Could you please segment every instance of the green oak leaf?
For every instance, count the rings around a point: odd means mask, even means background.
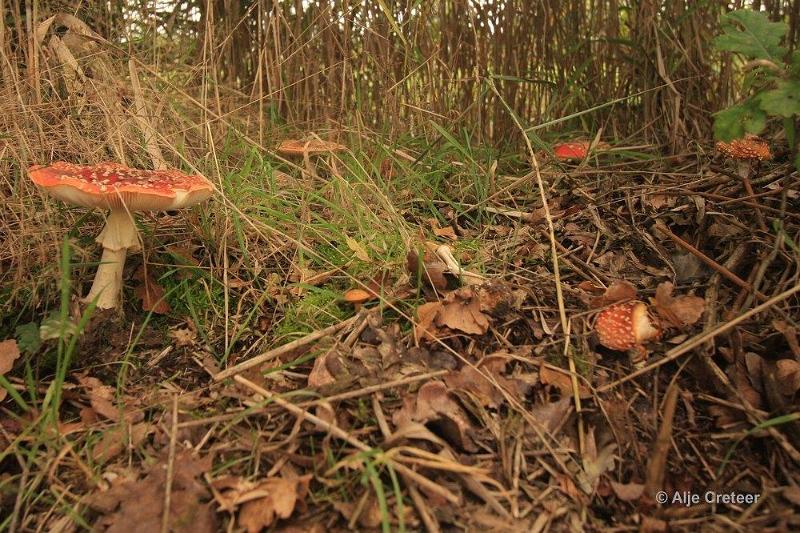
[[[800,80],[778,81],[775,89],[762,92],[754,98],[759,101],[758,102],[761,109],[771,115],[775,115],[785,117],[790,117],[800,114]]]
[[[714,114],[714,135],[716,139],[727,142],[744,137],[745,133],[759,134],[766,127],[767,117],[766,113],[757,106],[754,101],[751,100],[734,106]]]
[[[787,50],[779,45],[788,28],[785,22],[770,22],[766,13],[743,9],[730,12],[722,17],[723,33],[714,39],[714,45],[719,50],[735,52],[753,59],[766,59],[781,64]]]

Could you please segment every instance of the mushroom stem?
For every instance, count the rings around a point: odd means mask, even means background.
[[[128,249],[137,249],[139,244],[137,230],[132,217],[125,208],[112,209],[106,220],[106,224],[96,240],[103,246],[103,253],[91,289],[83,300],[86,304],[97,298],[97,307],[101,309],[112,309],[118,307],[122,285],[122,277]]]
[[[755,192],[749,179],[752,172],[753,164],[751,161],[739,161],[737,167],[737,173],[742,180],[745,191],[751,201],[758,203],[758,200],[755,196]],[[759,226],[762,231],[769,231],[760,208],[756,208],[755,212],[757,221]]]
[[[83,300],[86,304],[97,298],[97,307],[101,309],[112,309],[117,307],[122,286],[122,278],[127,249],[114,250],[110,248],[104,248],[101,259],[101,263],[98,267],[92,286],[89,292]]]

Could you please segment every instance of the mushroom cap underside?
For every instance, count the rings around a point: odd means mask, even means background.
[[[50,195],[67,203],[92,208],[117,209],[123,207],[131,211],[154,211],[176,209],[190,206],[209,198],[213,192],[213,185],[201,175],[188,175],[176,170],[148,170],[131,168],[117,163],[104,163],[96,165],[79,165],[63,162],[56,162],[49,166],[34,166],[29,169],[29,174],[33,182],[47,191]]]
[[[305,141],[299,140],[283,140],[277,148],[278,153],[285,155],[297,155],[327,153],[337,152],[347,150],[347,146],[332,142],[320,140],[309,140]]]

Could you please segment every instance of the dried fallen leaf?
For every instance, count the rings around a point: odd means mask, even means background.
[[[308,377],[308,386],[316,388],[333,383],[337,380],[335,377],[329,370],[327,366],[328,359],[333,353],[329,351],[315,359],[313,367]]]
[[[478,400],[483,406],[497,407],[505,401],[505,396],[498,386],[503,388],[506,392],[516,398],[523,396],[529,391],[530,385],[519,380],[502,376],[506,366],[506,358],[502,356],[488,356],[476,365],[477,369],[471,366],[464,366],[459,371],[447,373],[443,379],[450,389],[458,389],[468,392]],[[495,383],[484,377],[484,373],[492,377]]]
[[[424,340],[434,340],[438,335],[438,329],[434,325],[435,320],[442,306],[441,302],[428,302],[417,307],[417,322],[415,326],[415,335],[417,339]]]
[[[98,414],[110,420],[116,421],[120,421],[120,410],[114,404],[114,398],[115,392],[112,387],[104,385],[99,379],[88,376],[78,377],[79,382],[87,391],[92,409]]]
[[[304,500],[307,493],[311,475],[306,475],[294,479],[278,478],[269,478],[257,484],[253,489],[253,493],[259,493],[260,497],[249,497],[241,506],[239,514],[239,525],[244,528],[250,533],[257,533],[272,525],[277,518],[286,519],[294,512],[296,506]]]
[[[131,448],[137,448],[154,429],[152,425],[145,422],[131,425],[129,429],[126,423],[108,429],[103,432],[100,440],[96,443],[92,449],[92,458],[99,463],[105,463],[119,454],[128,446]]]
[[[191,346],[195,344],[197,336],[197,332],[189,328],[177,328],[170,331],[169,336],[174,340],[177,347]]]
[[[583,469],[579,471],[576,477],[581,489],[587,494],[592,495],[597,489],[600,478],[605,472],[613,470],[615,459],[614,452],[617,447],[615,443],[609,443],[598,451],[593,428],[589,428],[586,434],[585,445],[585,449],[582,458],[582,465]]]
[[[130,422],[138,422],[144,417],[141,412],[133,411],[125,412],[124,405],[119,406],[115,405],[115,389],[102,383],[99,379],[89,376],[79,376],[78,381],[85,389],[89,397],[90,404],[93,410],[98,414],[110,420],[117,422],[124,419]]]
[[[633,501],[637,500],[642,496],[644,489],[644,485],[639,483],[629,483],[625,484],[612,481],[610,483],[613,491],[617,498],[624,501]]]
[[[480,300],[471,287],[465,287],[451,292],[441,301],[422,304],[417,310],[418,320],[415,330],[418,340],[432,340],[441,335],[447,333],[447,330],[460,331],[467,334],[480,335],[485,334],[488,330],[490,323],[489,317],[482,312]]]
[[[151,466],[144,478],[137,480],[121,480],[106,491],[95,493],[89,497],[87,503],[102,516],[94,523],[94,530],[110,533],[122,533],[130,531],[159,531],[164,510],[164,488],[166,484],[166,457]],[[189,451],[181,451],[175,456],[169,512],[169,531],[183,533],[212,533],[218,530],[216,517],[207,487],[197,479],[212,467],[211,457],[197,458]]]
[[[4,375],[12,369],[15,361],[20,357],[20,352],[16,340],[11,339],[0,342],[0,376]],[[8,391],[4,388],[0,387],[0,401],[4,400]]]
[[[695,324],[701,317],[705,308],[705,300],[701,297],[686,295],[676,297],[672,297],[673,285],[671,282],[663,282],[657,287],[655,297],[653,301],[653,306],[656,312],[666,323],[666,324],[679,329]]]
[[[142,302],[142,306],[143,310],[159,314],[166,314],[170,312],[171,308],[164,297],[166,292],[163,287],[155,281],[145,269],[142,265],[136,273],[135,278],[140,280],[141,283],[136,287],[134,293]]]
[[[402,408],[394,413],[393,420],[395,426],[402,427],[411,422],[418,422],[426,424],[432,431],[452,444],[465,451],[476,452],[477,448],[472,439],[473,427],[467,415],[461,406],[450,395],[447,387],[442,381],[431,381],[422,385],[415,396],[406,396]]]
[[[481,335],[487,333],[489,326],[489,319],[481,310],[481,305],[479,299],[475,297],[470,289],[466,288],[448,294],[437,317],[437,324],[469,334]]]
[[[545,385],[552,385],[556,387],[565,394],[572,395],[572,380],[570,374],[565,370],[558,369],[542,364],[540,367],[539,376],[541,383]],[[588,397],[591,395],[585,385],[584,386],[579,378],[578,383],[579,393],[581,397]]]
[[[793,396],[800,388],[800,362],[792,359],[780,359],[775,363],[776,367],[776,379],[780,388],[781,393],[787,396]]]
[[[457,240],[457,236],[454,229],[450,226],[446,226],[439,228],[434,228],[433,231],[435,235],[439,237],[443,237],[452,240]]]
[[[561,426],[564,418],[571,410],[573,400],[570,396],[566,395],[557,401],[544,404],[538,404],[534,406],[530,413],[538,422],[542,424],[547,431],[551,433]]]
[[[444,273],[448,270],[447,265],[434,255],[426,252],[423,259],[421,261],[416,251],[412,250],[408,252],[406,259],[406,266],[412,282],[416,285],[420,285],[433,287],[436,291],[442,291],[446,289],[448,284]]]
[[[618,302],[636,299],[637,295],[637,290],[629,281],[619,280],[611,283],[602,295],[591,300],[591,305],[596,308],[603,307]]]

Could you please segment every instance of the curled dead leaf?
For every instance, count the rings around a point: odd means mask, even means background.
[[[406,396],[402,408],[393,414],[393,423],[398,427],[402,427],[411,422],[419,422],[424,424],[435,433],[460,449],[474,453],[477,449],[472,437],[474,429],[466,413],[456,400],[452,398],[445,383],[438,381],[431,381],[422,385],[415,396]]]
[[[421,260],[416,251],[410,250],[406,257],[406,267],[413,284],[421,286],[429,286],[438,291],[443,291],[447,289],[448,283],[444,273],[448,271],[448,266],[432,253],[426,252]]]
[[[513,397],[518,399],[523,396],[530,390],[530,385],[520,380],[503,376],[506,366],[507,359],[502,356],[487,356],[476,367],[464,366],[458,371],[450,372],[442,378],[450,389],[458,389],[468,392],[478,400],[482,405],[495,408],[501,405],[505,400],[504,390]],[[494,382],[490,381],[484,374],[488,374]]]
[[[465,287],[451,292],[441,301],[422,304],[417,310],[418,319],[415,330],[418,339],[427,341],[431,341],[438,337],[448,333],[448,330],[461,332],[472,335],[481,335],[487,333],[490,323],[490,318],[482,312],[480,298],[476,295],[471,287]]]
[[[800,362],[792,359],[782,359],[775,363],[776,369],[775,376],[781,393],[786,396],[793,396],[800,388]]]
[[[624,501],[636,501],[642,496],[644,489],[644,485],[639,483],[627,483],[625,484],[611,481],[610,484],[613,491],[617,498]]]
[[[623,280],[618,280],[611,283],[601,296],[596,297],[591,300],[591,306],[595,308],[604,307],[613,303],[636,299],[637,295],[637,290],[630,282]]]
[[[140,284],[134,289],[134,295],[142,301],[142,309],[146,311],[151,311],[157,314],[166,314],[170,312],[171,308],[165,298],[166,291],[150,274],[150,272],[146,271],[142,265],[137,271],[134,277],[140,281]]]
[[[666,325],[679,329],[687,327],[696,323],[701,317],[705,309],[705,300],[700,297],[687,295],[672,297],[673,285],[671,282],[663,282],[657,287],[655,297],[653,301],[653,306],[656,312],[663,320]]]
[[[270,526],[278,519],[285,519],[290,517],[297,506],[302,504],[307,494],[311,475],[306,475],[290,479],[279,477],[265,479],[254,486],[249,494],[245,494],[240,497],[243,501],[239,513],[239,525],[251,533],[257,533]]]
[[[573,391],[571,375],[565,370],[557,369],[543,363],[540,367],[539,377],[542,384],[555,386],[565,394],[572,395]],[[586,386],[582,384],[579,378],[578,385],[579,394],[582,398],[589,397],[590,394]]]
[[[102,514],[95,523],[93,530],[111,533],[120,533],[134,529],[138,531],[160,531],[164,511],[164,488],[166,484],[166,457],[152,465],[143,479],[121,479],[108,490],[94,493],[87,500],[88,506]],[[198,478],[212,467],[212,457],[196,457],[189,451],[181,451],[175,455],[168,522],[170,531],[182,533],[212,533],[218,530],[216,517],[207,488]]]
[[[17,345],[17,340],[10,339],[0,342],[0,376],[4,375],[12,369],[15,361],[20,357],[20,351]],[[7,392],[5,388],[0,387],[0,402],[7,396]]]

